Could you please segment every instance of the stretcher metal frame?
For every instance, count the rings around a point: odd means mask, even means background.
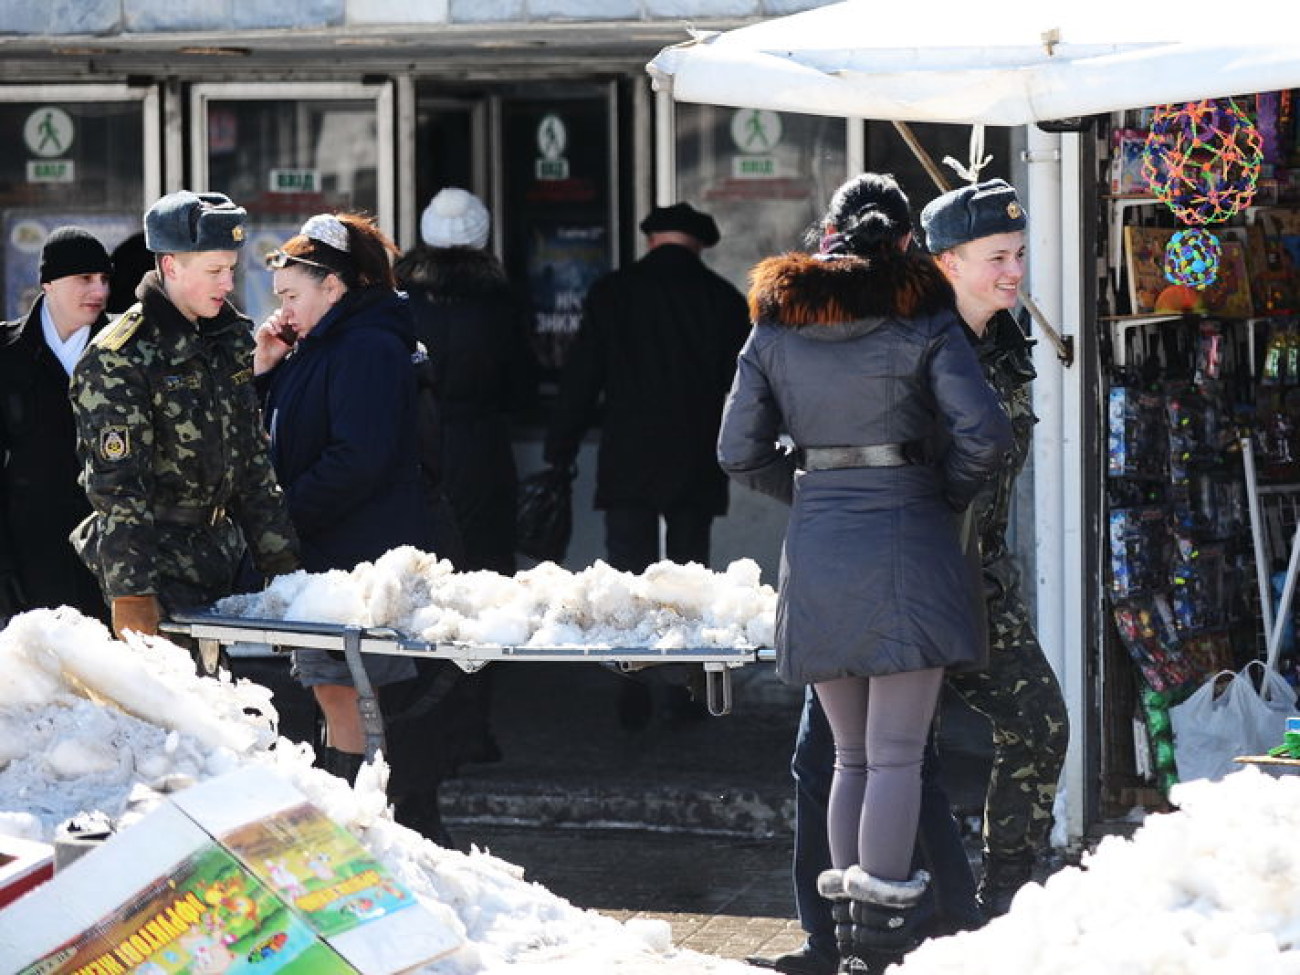
[[[349,668],[357,690],[368,759],[384,747],[383,722],[375,691],[362,664],[362,654],[371,653],[450,661],[469,674],[495,662],[596,662],[627,672],[662,664],[698,664],[704,669],[707,711],[714,716],[729,715],[733,702],[731,670],[745,665],[775,660],[774,652],[768,647],[618,647],[602,645],[510,646],[458,643],[437,643],[414,639],[391,628],[245,617],[200,612],[176,614],[159,625],[163,633],[187,637],[196,643],[200,659],[216,661],[222,649],[238,644],[264,644],[281,653],[293,648],[311,648],[341,653]]]

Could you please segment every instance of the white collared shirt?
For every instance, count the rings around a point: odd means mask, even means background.
[[[58,359],[70,377],[75,365],[87,346],[89,337],[89,326],[80,328],[65,341],[60,337],[47,304],[42,302],[41,319],[44,338],[47,345]]]

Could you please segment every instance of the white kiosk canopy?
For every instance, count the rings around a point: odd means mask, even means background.
[[[1240,7],[1196,0],[1175,5],[1127,0],[1092,0],[1088,3],[1014,0],[984,7],[948,0],[911,4],[894,0],[848,0],[727,32],[699,34],[687,42],[663,49],[646,67],[658,87],[679,101],[884,120],[1018,125],[1158,104],[1281,89],[1300,86],[1300,17],[1293,3],[1266,0]]]

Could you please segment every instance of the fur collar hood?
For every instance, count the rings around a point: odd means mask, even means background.
[[[400,287],[411,289],[424,289],[433,300],[443,299],[452,300],[493,295],[509,291],[510,285],[500,261],[489,251],[468,247],[434,248],[421,245],[399,259],[394,268]]]
[[[795,252],[764,259],[750,273],[749,304],[751,317],[756,324],[769,324],[792,328],[839,325],[867,320],[912,319],[955,307],[952,289],[934,262],[927,256],[899,254],[897,259],[880,260],[851,256],[824,257]]]

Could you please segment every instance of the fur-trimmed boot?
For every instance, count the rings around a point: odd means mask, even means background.
[[[835,931],[837,946],[841,960],[852,950],[852,924],[850,899],[844,888],[844,870],[832,869],[823,870],[817,877],[817,886],[819,894],[830,902],[832,917],[835,923]]]
[[[858,866],[847,868],[844,877],[844,891],[851,898],[852,936],[852,953],[842,959],[840,972],[849,975],[881,975],[890,964],[897,963],[924,939],[918,907],[931,879],[925,870],[917,870],[908,881],[892,881],[870,875]]]

